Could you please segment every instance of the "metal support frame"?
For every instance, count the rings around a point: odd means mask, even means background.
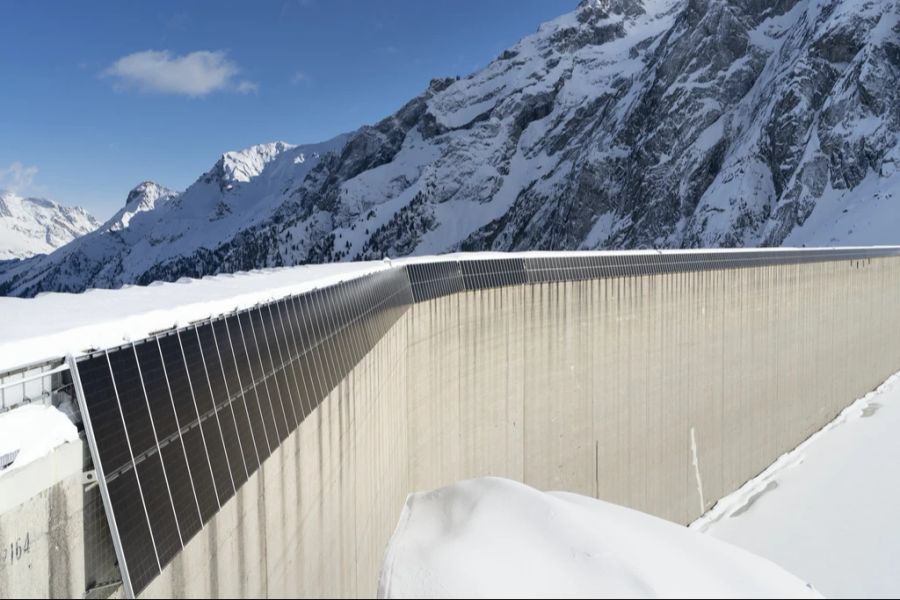
[[[82,472],[82,476],[81,481],[83,486],[84,485],[86,489],[91,489],[98,484],[97,475],[96,469],[90,469]]]
[[[102,466],[89,412],[76,361],[73,355],[69,354],[66,358],[66,362],[70,370],[79,408],[83,417],[83,422],[96,477],[108,522],[119,567],[121,580],[126,598],[132,599],[135,597],[118,529],[112,507],[110,496]]]
[[[0,384],[0,390],[12,388],[59,373],[66,371],[70,368],[68,364],[63,364],[47,371],[43,371],[30,376]]]

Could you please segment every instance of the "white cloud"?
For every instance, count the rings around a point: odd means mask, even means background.
[[[34,179],[39,169],[35,166],[24,166],[20,161],[15,161],[8,167],[4,168],[0,167],[0,188],[8,190],[17,193],[31,188]]]
[[[308,74],[302,71],[297,71],[292,75],[291,80],[292,85],[311,85],[312,79]]]
[[[236,91],[242,94],[257,93],[259,88],[257,83],[245,80],[242,80],[237,84]]]
[[[143,92],[178,94],[194,97],[201,97],[217,91],[234,91],[240,93],[254,92],[258,90],[258,84],[248,81],[235,81],[236,76],[241,72],[239,66],[227,58],[225,51],[197,51],[181,56],[174,56],[168,51],[145,50],[122,57],[105,70],[101,75],[116,79],[115,86],[118,89],[134,88]]]

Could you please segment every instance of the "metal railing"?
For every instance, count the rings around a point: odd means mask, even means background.
[[[0,372],[0,413],[4,412],[25,404],[38,403],[49,405],[60,405],[74,400],[71,379],[68,373],[68,366],[62,358],[24,366],[11,371]]]

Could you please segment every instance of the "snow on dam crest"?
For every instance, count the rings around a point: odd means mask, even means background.
[[[782,250],[721,253],[548,254],[467,261],[463,256],[395,263],[378,270],[406,269],[412,299],[379,338],[209,521],[140,593],[141,597],[345,596],[374,595],[385,547],[408,494],[486,475],[506,477],[540,489],[576,491],[686,525],[819,429],[843,409],[900,368],[900,259],[893,248],[858,252]],[[0,543],[17,530],[12,521],[20,508],[0,515]],[[14,566],[0,571],[0,589],[19,581]],[[69,568],[78,569],[78,544],[71,544]],[[48,590],[21,589],[21,594],[51,595]]]

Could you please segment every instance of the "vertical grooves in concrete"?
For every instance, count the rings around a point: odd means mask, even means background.
[[[900,367],[900,257],[760,266],[544,283],[467,291],[414,304],[317,409],[267,460],[256,485],[246,485],[230,503],[246,504],[234,523],[222,520],[209,543],[239,546],[237,570],[268,574],[264,581],[219,585],[220,596],[373,595],[381,556],[407,493],[483,474],[511,477],[542,488],[566,489],[594,495],[685,523],[761,470]],[[210,550],[194,540],[176,561],[184,561],[187,582],[197,577],[190,555]],[[153,596],[155,583],[144,594]]]

